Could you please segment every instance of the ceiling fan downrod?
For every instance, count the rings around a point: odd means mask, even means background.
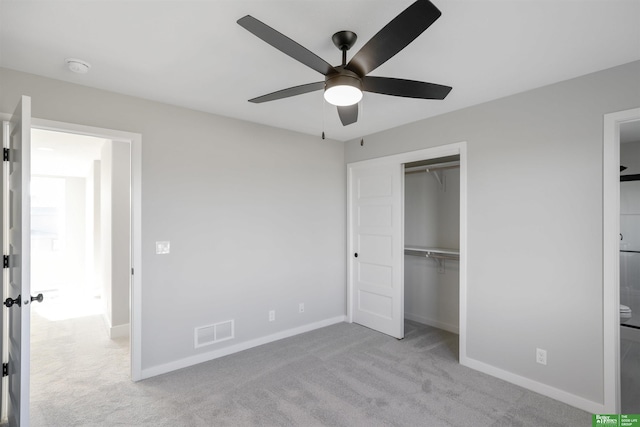
[[[337,48],[342,51],[342,67],[345,67],[347,63],[346,60],[346,53],[355,43],[357,39],[357,34],[351,31],[344,30],[335,33],[332,37],[332,41]]]

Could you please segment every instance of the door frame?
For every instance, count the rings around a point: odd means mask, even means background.
[[[142,282],[141,242],[142,238],[141,229],[141,168],[142,134],[122,131],[42,119],[32,118],[31,128],[97,137],[130,144],[131,162],[131,243],[131,265],[132,271],[130,293],[130,376],[133,381],[138,381],[142,379],[141,370],[141,347],[142,335],[141,318],[142,294],[141,290]]]
[[[619,263],[620,204],[620,124],[640,120],[640,107],[627,110],[604,115],[603,126],[603,330],[604,392],[604,408],[606,413],[620,413],[621,409],[620,350],[620,325],[619,308],[620,300]]]
[[[406,163],[454,155],[460,155],[460,251],[459,272],[460,276],[459,315],[459,341],[460,347],[459,360],[465,366],[467,362],[466,347],[467,317],[467,260],[468,256],[467,235],[467,145],[466,141],[455,143],[398,154],[360,161],[347,164],[347,225],[348,229],[347,256],[347,321],[353,324],[354,300],[353,296],[354,288],[352,277],[354,266],[354,259],[351,255],[354,251],[355,245],[353,241],[351,225],[352,215],[351,169],[361,167],[385,164],[397,166],[398,173],[402,173],[401,180],[401,214],[402,232],[399,240],[404,248],[404,169],[403,165]],[[401,283],[404,288],[404,264],[396,266],[401,273]],[[403,257],[398,257],[399,262],[403,264]],[[404,320],[404,312],[400,318]]]

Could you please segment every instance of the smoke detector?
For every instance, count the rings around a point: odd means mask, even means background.
[[[70,71],[80,74],[86,74],[92,66],[88,63],[80,59],[72,58],[67,58],[65,61]]]

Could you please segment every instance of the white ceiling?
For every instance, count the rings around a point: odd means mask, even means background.
[[[406,99],[366,93],[361,103],[358,123],[343,128],[334,107],[323,102],[321,91],[262,104],[250,104],[248,99],[288,87],[323,80],[323,76],[279,52],[238,25],[236,20],[249,13],[334,64],[340,64],[340,53],[331,42],[332,33],[345,29],[355,31],[359,38],[351,52],[355,52],[395,16],[411,4],[413,0],[303,0],[97,1],[18,1],[0,0],[0,66],[130,95],[319,136],[324,129],[329,138],[346,140],[640,59],[640,0],[433,0],[443,15],[423,35],[370,75],[420,80],[452,86],[453,90],[444,101]],[[86,76],[67,71],[64,60],[69,57],[81,58],[93,66]]]

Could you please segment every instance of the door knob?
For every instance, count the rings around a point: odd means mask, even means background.
[[[37,301],[37,302],[41,303],[43,300],[43,295],[44,294],[40,293],[36,296],[31,296],[31,302]]]
[[[355,253],[354,256],[355,257],[357,258],[358,257],[358,253]]]
[[[21,306],[21,295],[18,295],[18,297],[14,299],[10,298],[8,298],[4,301],[4,305],[9,308],[13,306],[15,304],[19,306]]]

